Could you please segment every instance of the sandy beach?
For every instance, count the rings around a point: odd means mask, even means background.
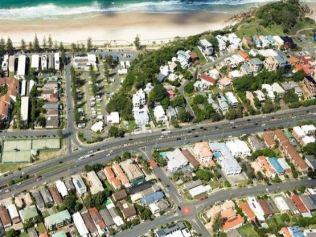
[[[205,31],[221,29],[233,22],[229,20],[233,14],[204,12],[195,12],[193,13],[170,13],[166,14],[156,13],[123,13],[101,14],[78,16],[67,18],[52,19],[46,20],[42,19],[30,20],[10,20],[2,21],[0,27],[1,37],[5,38],[10,37],[15,44],[19,44],[22,38],[27,42],[34,40],[35,33],[40,40],[51,35],[53,40],[60,41],[67,43],[78,42],[76,43],[85,42],[90,36],[95,44],[102,44],[111,42],[113,44],[131,44],[138,34],[140,38],[144,43],[151,41],[166,41],[177,36],[181,37],[200,33]]]
[[[237,12],[231,13],[217,13],[205,11],[199,12],[165,13],[140,13],[136,12],[122,13],[109,12],[107,13],[99,13],[80,15],[75,15],[53,19],[1,20],[0,29],[1,37],[6,38],[10,37],[15,45],[19,45],[22,39],[28,42],[33,40],[36,33],[41,42],[44,37],[47,39],[50,34],[54,41],[63,42],[66,44],[74,43],[85,43],[88,38],[92,38],[94,44],[101,45],[108,43],[112,45],[130,45],[138,34],[143,44],[147,44],[165,42],[171,40],[175,37],[183,37],[209,31],[221,29],[235,23],[230,18]],[[316,21],[316,3],[307,2],[309,6],[314,12],[308,16]]]

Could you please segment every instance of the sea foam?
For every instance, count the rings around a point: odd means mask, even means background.
[[[222,0],[196,1],[171,0],[169,1],[149,1],[129,3],[124,3],[116,4],[116,3],[104,5],[97,1],[93,2],[89,5],[73,6],[62,6],[51,3],[34,6],[16,8],[2,9],[0,7],[0,19],[15,19],[19,20],[21,19],[44,18],[55,18],[59,16],[67,16],[92,13],[113,12],[133,12],[166,13],[171,12],[194,11],[206,10],[214,12],[225,12],[225,4],[228,7],[238,6],[243,9],[241,5],[250,4],[258,4],[266,2],[271,2],[271,0]]]

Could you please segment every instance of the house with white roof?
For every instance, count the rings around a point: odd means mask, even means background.
[[[220,78],[220,74],[219,70],[218,70],[215,68],[212,69],[208,71],[208,75],[215,79],[216,80],[218,80]]]
[[[57,180],[55,183],[56,187],[58,191],[61,195],[62,197],[66,197],[68,195],[68,191],[66,186],[64,182],[60,180]]]
[[[24,54],[20,55],[19,54],[18,61],[18,66],[17,73],[17,77],[22,78],[26,77],[25,76],[26,68],[26,55],[22,55]]]
[[[28,123],[29,117],[29,98],[28,96],[24,96],[22,97],[21,98],[21,122],[25,123],[26,124]]]
[[[174,149],[176,150],[170,151],[165,153],[167,161],[167,170],[171,172],[174,172],[184,167],[188,164],[188,160],[187,159],[183,154],[179,148]]]
[[[55,70],[59,71],[60,69],[60,56],[59,52],[55,52],[57,53],[54,53],[54,66]]]
[[[313,136],[304,136],[301,141],[302,146],[305,146],[309,144],[310,143],[315,143],[316,141],[315,137]]]
[[[234,94],[230,91],[228,92],[227,93],[226,91],[225,96],[229,105],[231,105],[233,107],[237,107],[239,103],[237,99]]]
[[[35,70],[36,71],[40,70],[39,69],[40,63],[40,56],[37,54],[33,54],[31,57],[31,68]]]
[[[133,116],[135,120],[136,125],[140,128],[143,127],[149,123],[149,121],[148,110],[146,106],[142,108],[134,108],[133,111]]]
[[[104,191],[104,188],[102,183],[98,177],[95,171],[91,171],[87,173],[87,179],[90,185],[90,191],[92,195]]]
[[[107,117],[107,123],[110,124],[118,124],[120,123],[120,119],[119,114],[118,112],[111,112]]]
[[[218,42],[218,46],[220,51],[224,51],[226,48],[226,42],[227,38],[226,37],[221,35],[217,35],[216,38]]]
[[[306,135],[315,135],[316,129],[316,127],[312,124],[308,124],[310,125],[302,125],[301,128],[304,132]]]
[[[42,71],[46,71],[48,68],[48,59],[47,55],[43,54],[41,57],[41,69]]]
[[[199,46],[202,50],[203,53],[207,56],[211,56],[213,53],[213,47],[211,43],[207,40],[205,39],[201,39],[199,42]]]
[[[251,155],[251,151],[246,142],[238,139],[234,139],[236,140],[233,140],[226,142],[226,144],[228,148],[234,157],[244,157],[249,156]]]
[[[285,213],[290,211],[290,209],[288,205],[287,204],[286,200],[281,196],[276,196],[278,197],[273,198],[273,200],[276,206],[281,213]]]
[[[144,91],[142,90],[144,89],[140,89],[134,94],[133,95],[132,100],[133,106],[134,108],[138,108],[144,106],[146,103],[146,95]]]
[[[265,89],[267,93],[267,96],[272,100],[276,99],[275,98],[275,95],[271,85],[267,84],[262,84],[262,89]]]
[[[81,195],[85,194],[87,192],[87,188],[84,182],[79,174],[75,175],[72,176],[72,181],[78,194]]]
[[[177,60],[180,64],[183,69],[188,68],[190,63],[189,61],[190,57],[190,53],[189,49],[188,51],[179,50],[177,53]]]
[[[158,81],[162,82],[165,78],[169,76],[170,73],[169,68],[167,65],[162,65],[164,66],[160,66],[160,71],[158,75]]]
[[[88,237],[90,235],[88,230],[82,217],[80,213],[78,212],[77,212],[73,214],[72,217],[74,224],[78,232],[81,237]]]
[[[271,87],[272,87],[273,92],[274,92],[278,95],[283,95],[285,92],[285,90],[281,87],[279,83],[275,82],[276,83],[273,83]]]
[[[216,160],[221,166],[222,171],[226,174],[224,175],[235,175],[241,173],[242,170],[239,164],[236,160],[232,155],[227,146],[225,143],[209,143],[210,148]]]
[[[167,121],[168,120],[164,110],[162,106],[160,105],[159,105],[155,107],[154,110],[154,115],[155,119],[157,122],[161,122],[163,123]]]
[[[103,121],[99,121],[95,123],[91,126],[91,130],[96,133],[97,132],[101,132],[103,130],[104,126],[104,122]]]
[[[9,62],[8,63],[9,59],[9,55],[7,53],[5,56],[4,54],[3,60],[1,64],[1,68],[2,70],[5,74],[6,75],[8,74],[8,70]]]
[[[275,42],[279,49],[284,46],[284,42],[282,38],[279,36],[273,36],[273,38]]]
[[[261,206],[255,197],[248,197],[247,200],[247,202],[249,206],[259,221],[263,222],[265,221],[264,212]]]
[[[255,91],[254,92],[254,93],[259,101],[260,102],[264,102],[266,99],[264,94],[261,90],[257,90]]]
[[[145,87],[144,91],[148,96],[149,94],[152,90],[154,87],[152,84],[153,83],[147,83]]]

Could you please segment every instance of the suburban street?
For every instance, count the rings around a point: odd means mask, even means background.
[[[110,162],[111,160],[125,151],[134,151],[145,150],[150,155],[152,149],[177,146],[202,140],[220,140],[224,138],[237,136],[259,132],[270,128],[285,127],[294,125],[299,121],[316,119],[315,106],[304,107],[293,110],[286,110],[271,114],[248,117],[232,121],[223,121],[215,123],[203,123],[172,130],[167,134],[160,131],[154,131],[150,133],[131,135],[121,138],[106,140],[97,144],[87,145],[79,144],[81,149],[75,152],[71,152],[66,156],[44,162],[16,171],[1,178],[0,183],[1,188],[0,193],[0,198],[12,197],[16,194],[79,172],[88,164]],[[294,189],[302,186],[307,187],[315,185],[315,180],[297,180],[278,184],[274,184],[270,186],[264,185],[259,185],[252,187],[233,189],[226,189],[218,191],[212,194],[206,199],[202,201],[186,203],[182,198],[161,168],[157,168],[154,173],[168,189],[172,202],[180,208],[180,210],[175,209],[173,213],[160,217],[152,221],[143,223],[126,232],[120,232],[117,236],[126,236],[133,232],[133,236],[140,236],[144,234],[154,227],[165,224],[178,220],[187,219],[201,236],[209,236],[208,232],[197,216],[199,212],[219,201],[251,195]],[[8,182],[19,178],[24,175],[29,177],[23,181],[9,186]],[[68,125],[67,130],[76,130],[74,126]],[[72,135],[70,139],[72,143],[75,138]],[[184,213],[184,210],[190,210]]]
[[[0,138],[59,137],[65,139],[67,154],[64,156],[34,164],[22,169],[7,174],[0,179],[0,199],[12,197],[17,194],[80,172],[88,165],[99,163],[105,164],[126,151],[143,152],[148,160],[153,150],[159,148],[168,148],[193,143],[204,140],[221,140],[225,138],[236,137],[259,132],[280,127],[287,127],[296,125],[299,121],[316,119],[316,106],[304,107],[279,111],[269,114],[250,116],[231,121],[205,122],[193,124],[170,130],[158,129],[136,134],[128,134],[124,137],[107,139],[101,142],[90,144],[84,144],[79,141],[77,135],[78,130],[75,124],[73,99],[72,94],[70,64],[64,68],[65,84],[65,101],[66,125],[64,129],[54,130],[18,130],[0,131]],[[308,187],[315,186],[315,180],[304,179],[269,185],[259,185],[251,187],[224,189],[214,192],[206,199],[202,201],[186,201],[179,193],[162,168],[158,167],[152,171],[165,188],[173,206],[172,211],[151,221],[147,221],[128,230],[119,233],[115,236],[141,236],[158,226],[181,220],[188,220],[194,229],[203,237],[210,235],[197,215],[206,208],[220,201],[252,195],[263,194],[295,189],[303,186]]]
[[[88,145],[81,144],[81,149],[63,157],[60,157],[36,164],[14,172],[7,175],[0,180],[0,187],[6,187],[9,181],[17,179],[24,175],[29,175],[29,180],[33,179],[33,186],[46,182],[45,177],[51,177],[52,175],[65,174],[66,171],[73,173],[80,171],[85,165],[95,163],[106,162],[125,151],[135,151],[140,148],[151,147],[149,148],[169,147],[191,143],[205,139],[214,140],[220,140],[225,137],[238,136],[263,131],[270,128],[283,127],[294,125],[301,120],[315,120],[316,116],[315,110],[316,106],[304,107],[293,110],[285,110],[272,114],[248,117],[232,121],[223,121],[215,123],[206,123],[196,124],[178,129],[174,129],[169,134],[164,134],[160,131],[155,131],[151,133],[147,133],[134,135],[129,135],[123,138],[110,139],[96,144]],[[10,196],[26,188],[27,180],[18,185],[11,186],[11,193],[4,188],[0,189],[0,195]],[[52,170],[43,174],[41,180],[34,182],[37,177],[47,169]]]

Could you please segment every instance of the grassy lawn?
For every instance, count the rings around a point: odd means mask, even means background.
[[[24,232],[20,234],[19,237],[28,237],[29,236],[27,232]]]
[[[37,228],[36,228],[39,233],[43,233],[47,230],[46,229],[43,223],[39,223],[41,224],[38,224]]]
[[[17,168],[22,168],[26,165],[24,164],[19,164],[14,163],[10,164],[0,164],[0,173],[4,173],[9,172],[15,170],[19,169]]]
[[[298,30],[308,28],[312,28],[316,29],[316,24],[311,22],[312,21],[306,20],[302,20],[300,21],[295,25],[291,31],[291,33],[295,34]],[[312,31],[309,32],[312,33]]]
[[[193,52],[195,52],[197,55],[199,59],[200,64],[205,64],[207,62],[206,59],[199,49],[198,47],[194,47]]]
[[[247,22],[242,24],[238,29],[237,32],[236,32],[239,37],[247,36],[260,35],[270,35],[268,34],[277,35],[281,35],[283,34],[283,30],[282,27],[274,25],[274,26],[268,28],[262,27],[264,26],[259,25],[259,23],[254,20]]]
[[[255,231],[252,225],[248,224],[249,225],[245,225],[239,228],[238,231],[242,237],[259,237],[258,233]]]

